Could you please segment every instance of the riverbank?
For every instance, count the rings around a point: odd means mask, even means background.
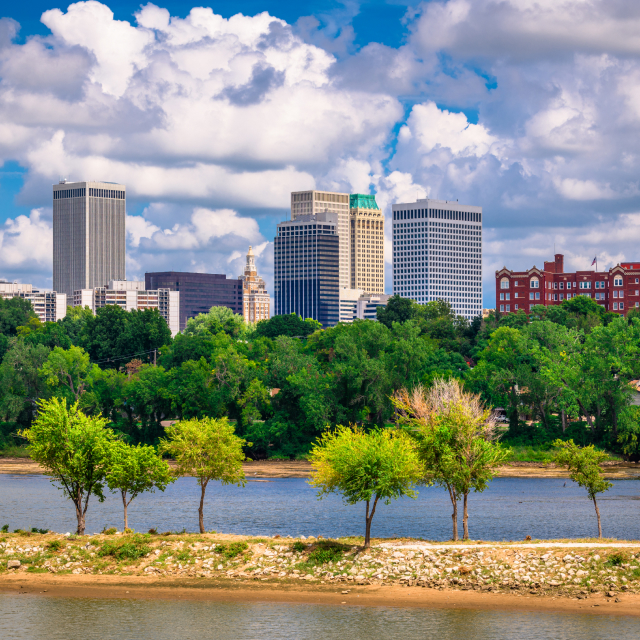
[[[262,538],[213,534],[106,534],[80,537],[25,533],[0,534],[0,591],[67,596],[197,599],[244,601],[303,602],[381,606],[398,606],[535,609],[640,615],[640,542],[608,540],[538,541],[519,543],[431,543],[419,540],[374,540],[371,549],[362,550],[360,539]]]
[[[311,475],[311,466],[307,461],[270,460],[246,461],[243,466],[247,479],[290,478],[305,478]],[[498,468],[497,477],[544,478],[569,478],[566,470],[551,463],[523,462],[513,462]],[[0,457],[0,474],[42,474],[44,469],[30,458],[22,458]],[[603,464],[604,475],[609,479],[631,479],[640,477],[640,463],[614,462],[608,462]]]

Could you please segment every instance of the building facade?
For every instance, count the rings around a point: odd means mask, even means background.
[[[30,301],[35,313],[42,322],[55,322],[62,319],[66,316],[67,306],[67,298],[66,294],[48,290],[41,290],[34,288],[31,284],[13,283],[0,280],[0,297],[5,298],[19,297]]]
[[[62,181],[53,187],[53,289],[59,293],[64,293],[71,299],[74,291],[102,286],[109,280],[125,279],[125,237],[126,189],[124,185],[104,182],[70,182]]]
[[[74,292],[73,301],[73,306],[87,307],[94,313],[100,308],[110,305],[117,305],[128,311],[134,310],[157,309],[159,313],[165,320],[174,338],[179,331],[179,311],[180,293],[169,289],[147,290],[143,281],[110,281],[106,286],[89,289],[78,290]]]
[[[278,223],[277,228],[277,235],[274,241],[274,311],[276,315],[296,313],[304,319],[312,318],[321,323],[324,328],[334,326],[339,322],[339,259],[340,243],[338,233],[338,214],[329,212],[321,212],[316,214],[298,215],[294,220]]]
[[[391,296],[384,294],[372,294],[361,296],[357,303],[356,310],[356,319],[377,321],[377,311],[378,307],[386,307],[388,301]]]
[[[587,271],[565,272],[563,254],[556,254],[553,261],[545,262],[542,270],[534,266],[527,271],[515,272],[504,267],[496,272],[496,309],[501,313],[511,313],[523,310],[528,313],[534,305],[550,306],[562,304],[564,300],[580,295],[592,298],[607,311],[626,315],[631,308],[640,308],[640,261],[626,262],[619,264],[605,272]]]
[[[145,273],[145,289],[149,290],[166,289],[180,292],[179,307],[179,331],[184,330],[188,319],[203,313],[208,313],[213,306],[224,306],[229,308],[235,313],[243,315],[243,300],[242,281],[235,279],[229,279],[223,274],[212,274],[170,271]]]
[[[253,323],[262,320],[268,320],[270,317],[270,297],[266,290],[266,286],[263,279],[258,276],[255,264],[255,256],[250,245],[246,258],[246,262],[243,275],[238,278],[242,282],[243,294],[243,313],[245,321]]]
[[[299,215],[315,215],[319,213],[332,213],[337,215],[337,233],[339,237],[339,268],[340,288],[348,288],[350,284],[350,197],[348,193],[311,190],[311,191],[291,192],[291,219],[295,220]]]
[[[351,282],[349,286],[353,289],[358,288],[372,294],[384,294],[384,217],[375,200],[375,196],[364,194],[350,194],[350,272]]]
[[[462,205],[457,202],[423,199],[413,203],[399,203],[392,206],[393,226],[393,293],[411,299],[421,304],[440,299],[449,301],[455,313],[469,319],[482,314],[482,207]]]

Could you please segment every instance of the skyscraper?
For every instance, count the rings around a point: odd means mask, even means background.
[[[374,196],[366,194],[350,194],[350,288],[355,289],[363,289],[367,294],[384,294],[384,217],[377,204]]]
[[[423,199],[413,203],[393,204],[393,292],[421,303],[441,299],[449,301],[456,313],[469,319],[482,314],[482,207],[461,205],[456,202]]]
[[[250,245],[246,258],[246,263],[243,274],[238,278],[242,282],[243,292],[243,311],[245,322],[257,322],[261,320],[268,320],[270,316],[270,297],[267,292],[264,280],[258,276],[255,261],[255,256]]]
[[[62,181],[53,187],[53,289],[57,292],[66,294],[71,301],[74,291],[102,286],[111,280],[125,280],[125,235],[126,189],[124,185],[104,182],[82,182],[70,183]]]
[[[341,289],[350,287],[351,278],[350,269],[350,197],[348,193],[318,191],[313,190],[291,193],[291,219],[295,220],[299,215],[314,215],[321,212],[333,213],[337,215],[337,233],[339,237],[339,285]]]
[[[298,215],[294,220],[278,223],[277,228],[277,235],[274,241],[274,290],[276,315],[296,313],[304,319],[312,318],[320,322],[325,328],[335,326],[339,319],[339,257],[338,214],[328,212],[320,212],[316,214]]]

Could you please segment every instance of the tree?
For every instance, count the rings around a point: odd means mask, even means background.
[[[409,299],[396,294],[388,299],[386,306],[379,306],[376,311],[377,321],[391,329],[394,322],[402,323],[414,318],[416,311],[415,312],[416,303]]]
[[[28,440],[31,457],[44,467],[52,482],[60,483],[62,491],[73,503],[76,510],[78,535],[85,535],[85,519],[90,496],[95,495],[101,503],[105,500],[104,492],[105,476],[110,459],[111,446],[115,438],[114,433],[106,427],[108,421],[100,416],[90,417],[83,414],[76,403],[68,407],[65,399],[54,398],[39,402],[39,413],[31,428],[19,433]]]
[[[460,380],[436,379],[429,391],[417,385],[411,393],[406,390],[399,391],[393,400],[399,415],[398,424],[406,429],[416,441],[417,449],[424,466],[425,473],[448,490],[453,508],[453,540],[458,540],[457,517],[457,501],[463,498],[463,539],[469,539],[468,520],[468,496],[471,491],[480,492],[484,491],[494,476],[496,468],[505,460],[509,452],[496,443],[495,424],[491,416],[491,411],[485,408],[478,395],[465,391]]]
[[[110,459],[106,474],[106,481],[110,491],[120,491],[124,512],[124,528],[128,529],[128,507],[136,496],[143,492],[158,489],[163,492],[169,484],[175,481],[168,464],[157,453],[154,447],[145,445],[131,446],[121,441],[116,441],[111,444]]]
[[[17,336],[17,327],[27,325],[30,319],[37,318],[30,301],[17,297],[13,297],[8,299],[0,298],[0,333],[9,336]]]
[[[320,323],[312,319],[303,320],[299,315],[294,313],[286,315],[280,315],[274,316],[268,320],[261,320],[256,325],[255,335],[259,337],[270,338],[276,338],[280,336],[294,337],[305,337],[322,328]]]
[[[600,465],[608,457],[605,452],[596,450],[594,445],[580,447],[571,440],[567,441],[557,440],[553,444],[560,449],[553,457],[557,465],[568,467],[571,479],[587,490],[589,498],[593,501],[597,517],[598,529],[598,537],[602,539],[602,531],[600,514],[596,499],[597,494],[608,490],[613,484],[604,479]]]
[[[60,387],[67,388],[74,402],[78,402],[85,391],[87,383],[90,383],[91,375],[98,371],[98,367],[90,363],[89,355],[82,348],[73,346],[66,350],[56,346],[49,354],[46,361],[40,369],[39,373],[45,379],[48,386],[54,389]]]
[[[226,418],[215,419],[204,418],[182,421],[165,428],[167,439],[160,440],[160,451],[168,453],[175,459],[178,466],[177,475],[189,475],[195,477],[201,489],[199,509],[199,532],[204,534],[204,501],[207,485],[213,479],[225,484],[245,485],[245,478],[242,463],[245,458],[242,447],[249,443],[235,435],[233,427]]]
[[[241,337],[246,332],[246,326],[243,315],[235,314],[229,307],[220,306],[213,306],[207,314],[199,314],[194,318],[190,318],[183,333],[188,336],[209,335],[215,335],[219,333],[225,333],[235,338]]]
[[[404,433],[377,429],[366,433],[358,427],[351,428],[338,425],[334,430],[324,432],[313,448],[309,457],[313,470],[310,484],[319,489],[319,497],[331,493],[340,493],[346,503],[351,505],[364,501],[366,506],[364,548],[370,547],[371,524],[379,499],[388,505],[391,500],[403,496],[416,497],[415,487],[423,478],[421,466],[414,444]]]

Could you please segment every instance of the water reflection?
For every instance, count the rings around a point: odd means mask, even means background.
[[[600,616],[502,612],[350,607],[314,605],[260,604],[229,604],[225,603],[47,598],[32,596],[0,595],[0,637],[4,640],[231,640],[345,640],[388,640],[409,638],[435,640],[523,640],[634,640],[640,636],[640,621],[634,618]]]

